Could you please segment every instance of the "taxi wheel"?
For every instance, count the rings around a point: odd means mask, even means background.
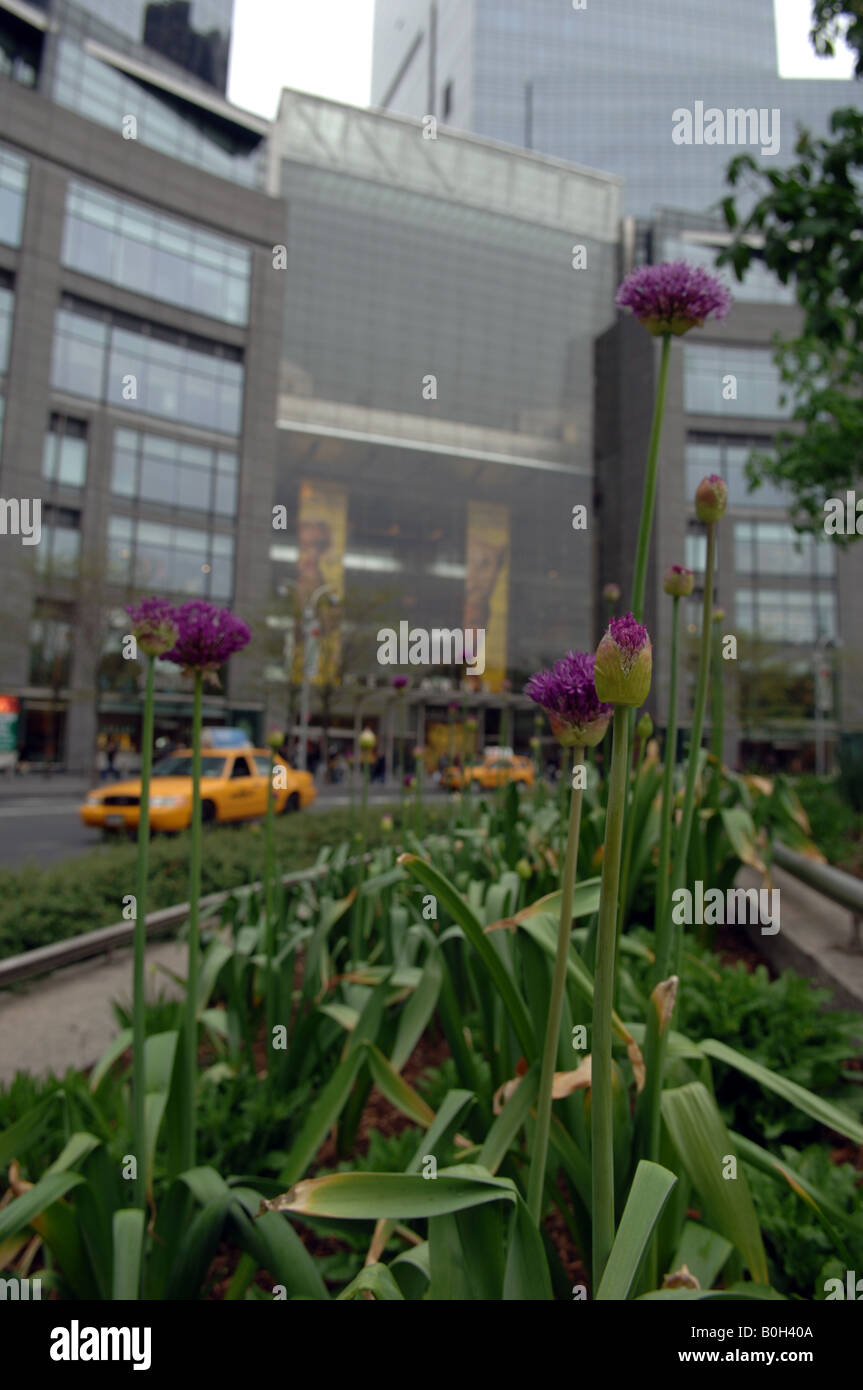
[[[209,824],[215,822],[216,818],[216,808],[215,803],[209,800],[203,800],[201,807],[201,816],[203,824]]]
[[[282,814],[297,813],[300,809],[300,800],[299,793],[295,791],[289,794],[284,803]]]

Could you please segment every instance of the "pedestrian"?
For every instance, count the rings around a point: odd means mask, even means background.
[[[115,765],[116,756],[119,750],[119,742],[113,734],[109,734],[105,744],[106,766],[106,776],[119,781],[120,774]]]

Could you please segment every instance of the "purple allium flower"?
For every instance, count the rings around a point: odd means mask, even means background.
[[[183,604],[176,612],[178,635],[176,642],[164,658],[179,665],[186,671],[216,672],[232,655],[245,647],[251,639],[251,632],[247,625],[228,609],[220,608],[204,600],[192,600]]]
[[[602,591],[602,596],[605,601],[609,603],[615,603],[619,601],[621,596],[621,591],[620,586],[613,582],[605,585]]]
[[[652,644],[646,628],[637,622],[631,612],[624,617],[612,619],[597,649],[595,661],[596,688],[598,696],[614,705],[641,706],[649,693],[652,671]]]
[[[136,606],[127,606],[125,610],[132,620],[132,631],[139,646],[149,656],[160,657],[172,647],[178,636],[178,626],[176,610],[167,600],[152,596],[143,600]]]
[[[594,681],[594,659],[590,654],[569,652],[549,670],[544,670],[531,677],[525,688],[525,693],[545,710],[548,715],[554,735],[563,747],[596,746],[604,737],[613,709],[598,699]]]
[[[405,690],[409,683],[408,677],[402,674],[398,674],[392,678],[392,685],[395,690],[400,693]]]
[[[642,266],[631,272],[621,284],[616,300],[618,307],[631,309],[636,317],[656,336],[682,335],[694,327],[700,327],[711,315],[718,320],[725,319],[731,306],[731,295],[718,279],[702,268],[691,266],[681,261]]]
[[[703,479],[696,490],[695,499],[695,510],[697,519],[702,522],[709,523],[717,522],[725,512],[728,500],[728,490],[725,482],[720,475],[712,474]]]
[[[682,565],[675,564],[668,567],[665,573],[663,584],[665,593],[675,597],[688,597],[693,593],[695,576],[693,571]]]

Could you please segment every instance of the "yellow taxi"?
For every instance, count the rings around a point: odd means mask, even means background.
[[[203,751],[201,781],[202,818],[205,823],[228,823],[265,816],[266,812],[270,751],[244,747]],[[180,749],[154,764],[150,789],[150,823],[152,831],[175,832],[190,827],[192,806],[192,750]],[[115,782],[91,791],[79,811],[85,826],[120,832],[137,829],[141,787],[139,778]],[[274,776],[274,809],[278,813],[297,811],[310,805],[316,798],[316,789],[310,773],[293,769],[277,755]]]
[[[521,783],[527,786],[534,786],[534,768],[531,759],[513,753],[507,749],[488,749],[482,762],[468,765],[464,768],[453,766],[445,769],[441,776],[441,785],[448,789],[453,790],[468,788],[475,791],[493,789],[511,782]]]

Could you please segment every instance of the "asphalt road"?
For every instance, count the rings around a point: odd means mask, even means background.
[[[0,790],[0,867],[20,867],[31,861],[42,866],[73,857],[102,845],[101,832],[82,826],[78,814],[81,797],[70,795],[70,789],[58,786],[55,793],[43,792],[16,795],[14,786]],[[350,793],[339,787],[319,791],[318,799],[308,814],[331,808],[350,806]],[[398,803],[398,789],[376,786],[370,792],[374,803]]]

